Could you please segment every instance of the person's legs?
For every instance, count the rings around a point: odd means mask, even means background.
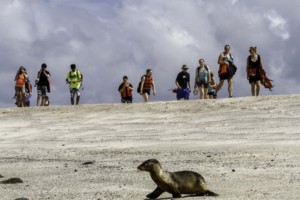
[[[229,97],[232,97],[233,95],[233,77],[229,77],[231,78],[228,78],[228,91]]]
[[[204,91],[204,87],[202,86],[199,87],[200,95],[200,99],[204,99],[204,94],[205,96]]]
[[[224,82],[225,81],[220,79],[220,81],[216,88],[217,93],[222,87]]]
[[[204,99],[208,99],[208,94],[207,96],[208,90],[208,88],[204,88]]]
[[[147,93],[143,93],[144,102],[148,102],[149,96]]]
[[[255,82],[251,82],[251,92],[252,96],[255,96]]]
[[[260,90],[260,81],[257,81],[256,84],[256,96],[259,96]]]
[[[78,105],[79,104],[80,96],[77,95],[76,100],[76,105]]]

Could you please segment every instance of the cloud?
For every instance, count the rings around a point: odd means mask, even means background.
[[[269,27],[273,32],[284,40],[286,40],[290,38],[290,34],[288,30],[288,26],[287,21],[274,10],[272,10],[270,11],[264,15],[266,19],[268,19],[270,23]]]
[[[34,80],[42,62],[46,62],[52,75],[53,92],[50,96],[52,104],[69,104],[69,94],[65,79],[71,63],[77,64],[78,68],[84,75],[84,91],[82,91],[82,103],[107,103],[120,101],[117,89],[124,75],[129,75],[129,80],[136,87],[141,76],[145,73],[145,69],[152,67],[159,94],[152,100],[174,100],[176,96],[167,90],[172,88],[177,74],[184,63],[190,67],[190,72],[193,80],[199,58],[204,58],[216,75],[218,70],[217,59],[225,44],[231,45],[238,71],[234,79],[234,96],[244,96],[250,94],[250,87],[246,79],[245,66],[249,46],[258,46],[259,52],[263,57],[269,76],[279,83],[283,82],[288,77],[292,81],[299,84],[297,63],[299,50],[298,41],[299,30],[298,13],[291,4],[275,1],[258,1],[254,4],[244,1],[238,1],[226,0],[221,4],[215,1],[192,0],[188,1],[176,0],[168,1],[154,0],[94,1],[69,0],[37,1],[5,0],[0,2],[0,24],[2,28],[0,32],[0,46],[1,64],[0,83],[6,90],[0,94],[0,106],[12,106],[11,98],[13,91],[13,76],[20,65],[27,66],[31,80]],[[277,84],[273,94],[279,94],[287,92],[285,84]],[[226,84],[220,93],[218,97],[227,97]],[[296,87],[287,91],[296,94],[300,90]],[[135,93],[134,102],[142,101],[141,97]],[[270,92],[262,90],[262,95]],[[34,91],[33,102],[36,97],[36,91]]]

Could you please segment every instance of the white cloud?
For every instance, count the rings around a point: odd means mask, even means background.
[[[275,34],[280,37],[284,40],[286,40],[290,38],[290,34],[288,30],[288,24],[286,19],[285,19],[281,16],[274,10],[273,10],[271,11],[270,11],[264,15],[269,21],[270,22],[269,27],[273,32]]]

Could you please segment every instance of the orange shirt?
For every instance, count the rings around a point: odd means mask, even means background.
[[[26,78],[24,74],[19,74],[21,75],[17,75],[16,84],[16,86],[21,87],[25,86],[25,84]]]

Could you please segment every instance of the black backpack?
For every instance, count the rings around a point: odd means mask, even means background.
[[[137,93],[141,93],[141,86],[142,80],[145,76],[144,74],[141,78],[141,80],[138,85],[137,89]]]

